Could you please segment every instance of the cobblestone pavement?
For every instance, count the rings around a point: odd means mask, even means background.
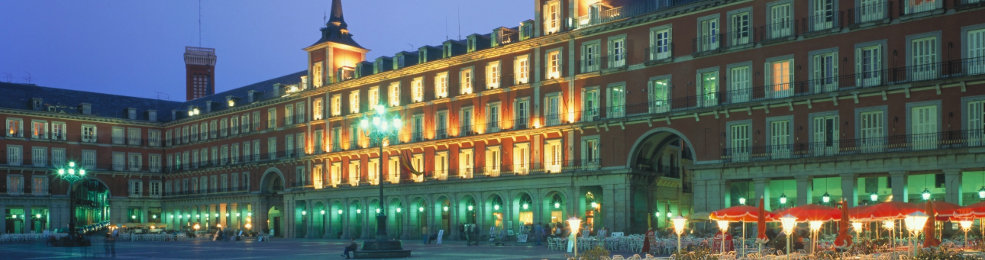
[[[340,256],[343,246],[349,241],[339,240],[292,239],[275,239],[269,242],[241,241],[218,242],[202,240],[169,242],[159,241],[120,241],[116,243],[116,259],[345,259]],[[477,246],[467,246],[461,241],[446,241],[442,246],[424,245],[418,240],[403,240],[404,248],[413,250],[411,258],[416,259],[564,259],[564,253],[559,251],[549,251],[546,246],[518,245],[496,246],[485,244]],[[43,242],[0,244],[0,259],[103,259],[112,258],[105,250],[102,237],[93,237],[92,247],[76,248],[60,248],[46,246]]]

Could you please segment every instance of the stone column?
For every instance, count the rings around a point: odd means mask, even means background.
[[[901,170],[895,171],[890,171],[890,182],[892,186],[892,191],[893,201],[903,202],[907,202],[908,200],[906,197],[907,192],[906,187],[907,183],[906,176],[906,172]]]
[[[796,200],[797,205],[806,205],[811,202],[812,186],[810,182],[811,178],[808,176],[803,175],[799,175],[795,177],[797,185],[797,202]]]
[[[142,206],[141,209],[140,218],[138,219],[140,222],[141,223],[145,223],[149,222],[149,216],[147,216],[148,211],[149,211],[148,207],[144,206]]]
[[[341,206],[343,210],[343,214],[339,217],[342,225],[340,227],[342,234],[342,238],[351,238],[350,225],[349,220],[350,216],[350,212],[349,201],[343,199]]]
[[[615,217],[614,215],[616,203],[615,205],[614,185],[603,185],[602,200],[602,207],[601,211],[603,216],[603,220],[604,226],[608,227],[612,231],[616,231],[615,226]]]
[[[34,222],[35,217],[33,213],[32,212],[32,206],[29,204],[24,207],[25,213],[24,219],[25,223],[24,228],[24,232],[22,233],[32,233],[32,225]]]
[[[4,218],[4,221],[0,221],[0,232],[5,233],[6,233],[6,223],[5,219],[7,218],[6,205],[4,204],[0,204],[0,218]],[[58,217],[61,218],[61,215],[65,215],[63,214],[59,214]]]
[[[857,198],[856,189],[856,175],[853,173],[847,173],[841,174],[842,194],[843,198],[845,199],[848,206],[857,206],[856,196]]]
[[[750,198],[746,205],[753,205],[758,206],[759,201],[760,197],[764,199],[765,206],[765,210],[770,210],[771,207],[768,203],[770,195],[768,189],[770,178],[755,178],[754,181],[756,195],[752,198]]]
[[[943,170],[945,177],[945,190],[946,194],[945,197],[945,201],[950,203],[954,203],[958,205],[963,205],[962,191],[961,188],[962,180],[961,169],[945,169]]]

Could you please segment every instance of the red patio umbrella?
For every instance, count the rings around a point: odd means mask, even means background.
[[[924,231],[923,232],[925,236],[923,247],[934,247],[939,245],[940,241],[936,237],[935,231],[936,231],[935,223],[936,213],[933,204],[937,204],[930,201],[926,202],[926,213],[928,216],[927,222],[924,227]]]
[[[784,216],[788,214],[796,217],[798,222],[811,221],[822,221],[841,220],[841,213],[837,208],[813,204],[807,204],[786,209],[775,214],[779,216]]]
[[[741,205],[739,206],[735,206],[715,211],[710,214],[709,217],[712,220],[723,220],[731,222],[750,222],[757,221],[759,213],[759,208],[745,205]],[[767,213],[770,217],[772,217],[773,214]]]
[[[890,201],[868,206],[864,209],[856,216],[854,218],[867,221],[890,219],[900,219],[911,213],[924,210],[918,205],[896,201]]]
[[[756,242],[760,244],[760,251],[763,244],[767,243],[769,240],[766,234],[766,230],[767,214],[765,210],[764,203],[764,199],[760,197],[760,201],[758,206],[757,227],[757,237]],[[772,217],[775,219],[775,216]]]
[[[948,221],[951,217],[955,217],[957,215],[957,211],[961,208],[959,205],[947,202],[937,201],[932,203],[931,204],[937,221]],[[930,212],[924,212],[927,213],[930,217]]]
[[[962,207],[957,210],[956,216],[962,218],[985,218],[985,201],[984,201]]]
[[[839,203],[839,207],[841,208],[841,219],[839,223],[839,231],[838,235],[835,240],[835,246],[840,249],[846,249],[851,246],[853,241],[849,234],[848,229],[850,228],[849,211],[846,200],[842,199]]]

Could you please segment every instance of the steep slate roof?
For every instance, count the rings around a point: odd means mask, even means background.
[[[38,86],[31,84],[24,84],[0,82],[0,107],[13,109],[32,110],[32,98],[42,98],[42,111],[47,111],[47,106],[55,106],[55,110],[60,113],[81,115],[80,103],[91,103],[91,115],[123,119],[127,119],[126,108],[137,108],[138,120],[147,121],[146,110],[157,110],[157,121],[171,121],[170,109],[181,104],[180,102],[108,94]]]
[[[34,110],[32,106],[32,98],[41,98],[43,105],[40,111],[47,111],[47,106],[55,106],[55,110],[60,113],[81,115],[82,111],[80,107],[80,103],[89,103],[91,107],[91,115],[110,118],[127,119],[126,109],[133,108],[137,110],[137,121],[148,121],[147,110],[157,110],[157,122],[167,122],[187,117],[186,111],[189,106],[198,106],[203,113],[207,102],[214,102],[218,103],[211,112],[221,111],[227,109],[226,96],[234,96],[237,100],[237,106],[247,103],[249,90],[255,91],[254,102],[276,98],[273,94],[272,88],[275,84],[288,85],[300,83],[300,77],[307,74],[307,70],[297,72],[186,102],[180,102],[91,92],[38,86],[38,85],[0,82],[0,108],[5,108],[23,110]],[[177,118],[172,118],[172,110],[179,110],[183,113],[176,113]]]
[[[311,45],[312,46],[327,42],[332,42],[339,43],[365,49],[365,48],[355,42],[347,28],[347,24],[344,20],[342,8],[341,4],[341,0],[333,0],[332,4],[331,19],[326,23],[326,27],[321,28],[322,36],[317,42]]]

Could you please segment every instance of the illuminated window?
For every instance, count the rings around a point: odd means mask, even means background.
[[[331,115],[334,116],[340,116],[341,114],[341,95],[339,94],[335,94],[331,96]]]
[[[434,163],[434,178],[436,179],[443,180],[447,179],[449,166],[448,155],[448,151],[435,152]]]
[[[501,154],[500,146],[487,146],[486,149],[484,159],[485,165],[484,174],[487,176],[499,176],[500,172]]]
[[[273,129],[277,128],[276,123],[277,114],[276,112],[276,108],[269,108],[267,112],[267,128],[269,129]]]
[[[582,109],[582,122],[588,122],[598,120],[600,112],[599,110],[600,94],[598,87],[591,87],[583,89],[582,100],[583,100]]]
[[[371,106],[375,106],[376,104],[380,104],[379,86],[372,86],[368,91],[368,98],[367,103]]]
[[[530,165],[530,143],[515,143],[512,154],[513,156],[513,173],[519,175],[523,175],[529,173]]]
[[[544,28],[545,34],[551,34],[559,32],[561,27],[561,16],[560,1],[556,0],[549,0],[545,5],[542,11],[543,13]]]
[[[473,153],[473,149],[469,148],[470,149],[460,149],[458,158],[459,160],[458,166],[460,171],[458,173],[460,178],[473,178],[473,165],[474,160]]]
[[[359,113],[360,111],[360,103],[359,90],[354,90],[349,93],[349,110],[350,108],[349,114]]]
[[[442,73],[437,73],[434,79],[435,93],[435,98],[444,98],[448,97],[448,72],[440,72]]]
[[[793,58],[784,58],[777,60],[767,61],[767,89],[767,97],[772,98],[782,98],[792,96],[794,90],[791,88],[791,84],[793,77]]]
[[[359,185],[361,173],[360,162],[359,160],[351,160],[350,162],[349,160],[348,175],[348,183],[352,186],[357,186]]]
[[[625,88],[624,83],[616,83],[618,84],[608,86],[606,113],[607,113],[607,118],[619,118],[625,116]]]
[[[545,141],[544,148],[544,167],[545,172],[552,173],[560,173],[562,168],[563,153],[560,139],[554,139]]]
[[[460,86],[460,94],[464,95],[467,94],[471,94],[473,91],[473,70],[474,69],[471,67],[460,69],[459,82]]]
[[[289,104],[284,106],[284,126],[289,126],[295,124],[294,117],[294,111],[293,104]]]
[[[312,113],[313,111],[313,120],[322,120],[323,118],[324,107],[323,102],[324,104],[324,99],[322,98],[315,98],[313,102]]]
[[[718,104],[718,73],[717,68],[712,68],[699,71],[698,78],[701,84],[699,86],[700,100],[701,106],[705,107],[709,107],[714,106]]]
[[[560,78],[561,74],[560,69],[561,64],[560,55],[560,50],[555,50],[547,52],[547,61],[546,65],[547,67],[546,71],[547,75],[547,79],[555,79]]]
[[[385,180],[391,183],[399,183],[402,167],[402,163],[399,156],[390,156],[387,161],[387,170]]]
[[[529,55],[520,55],[515,58],[514,63],[515,84],[525,84],[529,82]]]
[[[652,78],[648,81],[650,106],[649,107],[650,113],[663,113],[669,111],[670,105],[670,76],[663,76],[661,77],[656,77]]]
[[[48,139],[49,134],[48,133],[48,123],[45,121],[32,120],[31,133],[31,138],[34,139]]]
[[[486,66],[486,84],[488,89],[492,89],[499,88],[500,86],[501,70],[501,66],[499,61],[491,61]]]
[[[315,62],[312,66],[312,71],[311,69],[313,82],[314,87],[319,87],[323,86],[323,73],[324,75],[322,62]]]
[[[400,106],[400,83],[398,82],[392,82],[389,86],[388,98],[390,107],[391,106]]]
[[[330,167],[330,180],[331,180],[329,184],[333,187],[335,187],[341,184],[342,174],[341,162],[333,162]]]
[[[412,80],[411,85],[412,88],[411,91],[412,98],[412,102],[422,102],[424,98],[424,96],[423,77],[417,77]]]
[[[380,175],[379,168],[379,158],[372,158],[368,160],[367,169],[367,182],[372,185],[379,185],[379,173]]]

